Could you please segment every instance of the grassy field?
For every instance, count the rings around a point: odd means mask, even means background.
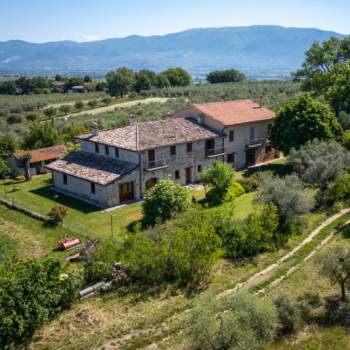
[[[54,205],[59,204],[66,206],[69,210],[63,225],[80,235],[90,237],[103,239],[108,238],[113,234],[114,237],[128,229],[133,224],[142,219],[142,203],[141,201],[116,208],[107,212],[88,204],[84,203],[79,200],[60,194],[57,197],[51,189],[51,174],[34,176],[30,182],[12,180],[8,180],[0,185],[0,196],[39,213],[46,215]],[[203,189],[198,190],[195,188],[189,190],[189,197],[193,195],[199,199],[203,198],[204,194]],[[249,201],[249,198],[242,198],[242,200]]]
[[[73,253],[72,251],[66,252],[60,252],[56,250],[58,240],[65,235],[73,235],[67,228],[60,227],[52,228],[43,225],[43,223],[17,211],[11,210],[0,204],[0,245],[3,255],[10,258],[16,256],[24,259],[28,258],[48,256],[63,258]]]

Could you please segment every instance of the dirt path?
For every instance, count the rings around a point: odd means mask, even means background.
[[[245,288],[249,288],[254,286],[260,283],[264,280],[285,261],[291,257],[320,233],[321,230],[330,224],[343,215],[350,212],[350,208],[342,210],[338,213],[334,215],[327,219],[307,236],[302,242],[295,247],[288,253],[279,259],[273,264],[270,265],[266,268],[258,272],[254,275],[244,282],[238,284],[233,288],[225,291],[218,295],[218,297],[224,297],[233,293],[240,289]]]
[[[158,103],[165,103],[168,99],[169,98],[154,97],[152,98],[148,98],[144,99],[125,102],[113,104],[108,106],[100,107],[84,111],[74,113],[63,116],[57,117],[54,119],[58,119],[75,117],[83,115],[93,115],[101,113],[113,111],[117,108],[125,108],[130,107],[141,104]]]

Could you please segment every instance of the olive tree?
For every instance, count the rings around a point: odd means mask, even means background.
[[[283,178],[275,177],[277,176],[267,175],[262,177],[258,193],[255,198],[256,203],[272,203],[277,207],[281,226],[287,229],[290,225],[295,223],[300,215],[307,213],[314,207],[314,199],[306,192],[303,184],[296,175],[289,175]]]
[[[225,349],[230,350],[251,349],[249,350],[262,349],[275,338],[277,323],[277,317],[275,308],[270,304],[262,301],[255,296],[244,293],[239,293],[225,299],[219,299],[211,294],[206,294],[197,299],[194,305],[190,322],[190,328],[192,340],[192,346],[194,349],[209,350],[220,350]]]
[[[336,177],[344,173],[346,166],[350,165],[350,153],[344,148],[336,142],[322,142],[315,140],[313,142],[309,142],[298,150],[292,149],[288,156],[288,160],[291,164],[294,170],[303,181],[311,184],[318,185],[322,188],[326,186],[329,181],[333,181]]]
[[[341,292],[341,299],[344,301],[346,298],[346,286],[350,281],[350,250],[345,248],[341,246],[334,246],[336,247],[330,248],[320,255],[316,261],[316,263],[318,266],[321,274],[330,279],[331,283],[336,283],[340,286]]]

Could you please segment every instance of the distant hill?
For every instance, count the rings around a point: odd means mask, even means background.
[[[171,66],[181,66],[188,70],[195,75],[205,74],[213,69],[232,68],[240,69],[251,77],[262,77],[287,76],[301,65],[304,57],[304,53],[310,46],[313,41],[324,41],[332,36],[341,38],[346,36],[338,33],[308,28],[288,28],[267,25],[260,26],[212,28],[192,29],[162,36],[132,36],[80,43],[71,41],[52,42],[39,44],[16,40],[0,42],[0,73],[54,74],[58,72],[69,74],[88,72],[93,72],[103,75],[107,71],[123,65],[135,69],[149,68],[158,71]]]

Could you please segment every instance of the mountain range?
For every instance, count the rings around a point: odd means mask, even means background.
[[[251,78],[268,77],[286,77],[293,71],[300,67],[303,61],[305,51],[309,48],[313,41],[323,41],[331,37],[343,38],[347,35],[311,28],[287,28],[279,26],[261,25],[257,26],[190,29],[185,31],[159,36],[144,36],[134,35],[123,38],[116,38],[87,42],[64,41],[43,43],[32,43],[19,40],[0,42],[0,74],[38,74],[49,75],[57,73],[71,74],[84,73],[90,73],[102,76],[108,71],[121,66],[127,66],[136,70],[147,68],[159,71],[174,66],[180,66],[188,70],[195,76],[200,76],[216,69],[233,68],[241,70]]]

